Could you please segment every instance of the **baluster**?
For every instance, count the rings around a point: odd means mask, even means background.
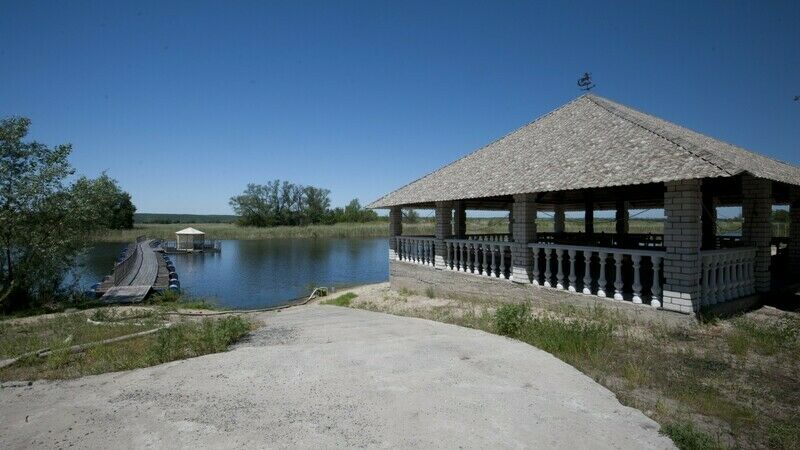
[[[544,248],[545,262],[546,269],[545,270],[545,277],[543,285],[546,287],[552,287],[552,282],[551,259],[552,253],[554,249],[550,248]]]
[[[713,304],[717,302],[717,298],[719,289],[718,280],[718,255],[711,255],[709,259],[709,293],[708,304]]]
[[[568,287],[569,292],[576,292],[576,284],[577,278],[575,274],[575,268],[576,250],[572,249],[568,250],[570,262],[570,272],[568,278]]]
[[[605,291],[607,286],[606,273],[606,263],[608,255],[606,252],[600,251],[598,253],[599,264],[598,285],[597,291],[597,295],[601,297],[606,297],[606,293]]]
[[[633,294],[632,299],[633,303],[642,304],[641,291],[642,286],[640,279],[640,269],[641,255],[635,254],[631,255],[634,272],[634,277],[632,285]]]
[[[727,260],[727,255],[722,254],[719,258],[720,262],[720,295],[718,296],[718,300],[725,301],[729,299],[730,283]]]
[[[615,289],[614,298],[616,300],[623,300],[623,295],[622,291],[623,287],[622,274],[622,266],[624,254],[616,252],[615,251],[612,255],[614,259],[615,263],[615,280],[614,285]]]
[[[747,279],[747,284],[748,288],[747,293],[752,295],[755,291],[754,261],[755,255],[754,251],[748,251],[747,259],[746,263]]]
[[[508,279],[506,268],[506,261],[505,257],[506,251],[506,247],[504,246],[500,246],[500,265],[499,269],[502,277]]]
[[[710,303],[710,283],[711,261],[711,256],[702,256],[701,262],[702,274],[701,297],[701,304],[706,305]]]
[[[656,308],[661,307],[661,285],[660,281],[661,275],[660,273],[661,259],[660,255],[651,257],[653,270],[653,280],[651,288],[651,306]]]
[[[741,251],[738,251],[735,257],[736,267],[735,265],[736,279],[736,287],[737,297],[741,297],[745,295],[743,276],[743,255]]]
[[[446,256],[445,261],[445,268],[450,269],[452,269],[451,260],[451,243],[447,242],[444,243],[445,247]]]
[[[499,246],[492,246],[491,251],[491,262],[490,267],[489,276],[494,277],[499,277],[499,269],[497,266],[496,256],[501,247]]]
[[[583,250],[584,268],[585,266],[584,272],[582,294],[591,294],[591,285],[592,281],[591,276],[591,261],[593,252],[590,250]]]
[[[467,272],[467,251],[466,244],[465,242],[461,242],[461,248],[460,246],[461,256],[461,269],[459,269],[463,272]]]
[[[564,290],[564,286],[563,282],[564,280],[563,267],[563,255],[564,249],[556,249],[557,263],[558,264],[557,271],[557,281],[556,288]]]
[[[540,286],[539,275],[539,266],[538,262],[539,258],[539,247],[531,247],[533,262],[533,278],[532,282],[534,286]]]
[[[481,273],[485,276],[489,276],[488,267],[489,257],[489,253],[487,253],[489,248],[489,244],[485,243],[481,244],[481,249],[483,273]]]

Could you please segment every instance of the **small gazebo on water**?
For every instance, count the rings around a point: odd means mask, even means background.
[[[176,238],[174,246],[168,245],[165,249],[177,252],[215,251],[219,251],[221,249],[219,241],[213,240],[207,240],[204,232],[194,228],[190,227],[175,232]]]

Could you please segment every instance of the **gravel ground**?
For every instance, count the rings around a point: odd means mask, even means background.
[[[4,387],[0,392],[0,448],[133,447],[181,448],[208,447],[415,447],[662,448],[672,448],[671,440],[658,434],[658,425],[639,411],[620,404],[611,392],[555,357],[526,344],[474,330],[429,321],[339,307],[312,305],[256,315],[265,325],[231,351],[136,370],[58,382],[37,382],[30,386]]]

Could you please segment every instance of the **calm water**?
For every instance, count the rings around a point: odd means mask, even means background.
[[[214,300],[222,306],[233,308],[254,308],[278,305],[308,294],[314,286],[339,287],[356,284],[380,282],[388,280],[388,241],[384,238],[371,239],[274,239],[253,241],[235,240],[222,241],[222,251],[218,253],[188,254],[169,255],[175,264],[183,291],[193,296]],[[87,256],[80,284],[86,288],[106,275],[123,245],[105,243],[94,246]]]

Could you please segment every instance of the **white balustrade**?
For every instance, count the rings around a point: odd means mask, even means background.
[[[533,284],[548,287],[606,297],[608,285],[607,270],[613,271],[611,278],[614,289],[613,293],[615,300],[629,299],[635,303],[642,303],[649,297],[651,307],[661,307],[661,286],[663,251],[657,250],[626,249],[580,246],[539,242],[529,244],[533,257]],[[544,269],[542,274],[541,254],[544,259]],[[551,264],[558,264],[554,269]],[[568,266],[568,273],[563,273]]]
[[[433,266],[435,259],[435,239],[430,237],[395,236],[397,247],[397,256],[398,260],[424,265]]]
[[[445,264],[446,268],[456,271],[469,273],[487,277],[509,279],[511,268],[511,256],[510,243],[499,241],[481,241],[470,239],[445,239],[444,244],[447,250]]]
[[[731,248],[717,250],[701,251],[702,276],[701,285],[701,305],[711,305],[724,302],[729,300],[755,293],[754,278],[754,260],[756,252],[755,248]]]
[[[510,242],[510,235],[507,233],[487,233],[485,234],[470,234],[465,236],[464,240],[484,241],[491,242]]]

